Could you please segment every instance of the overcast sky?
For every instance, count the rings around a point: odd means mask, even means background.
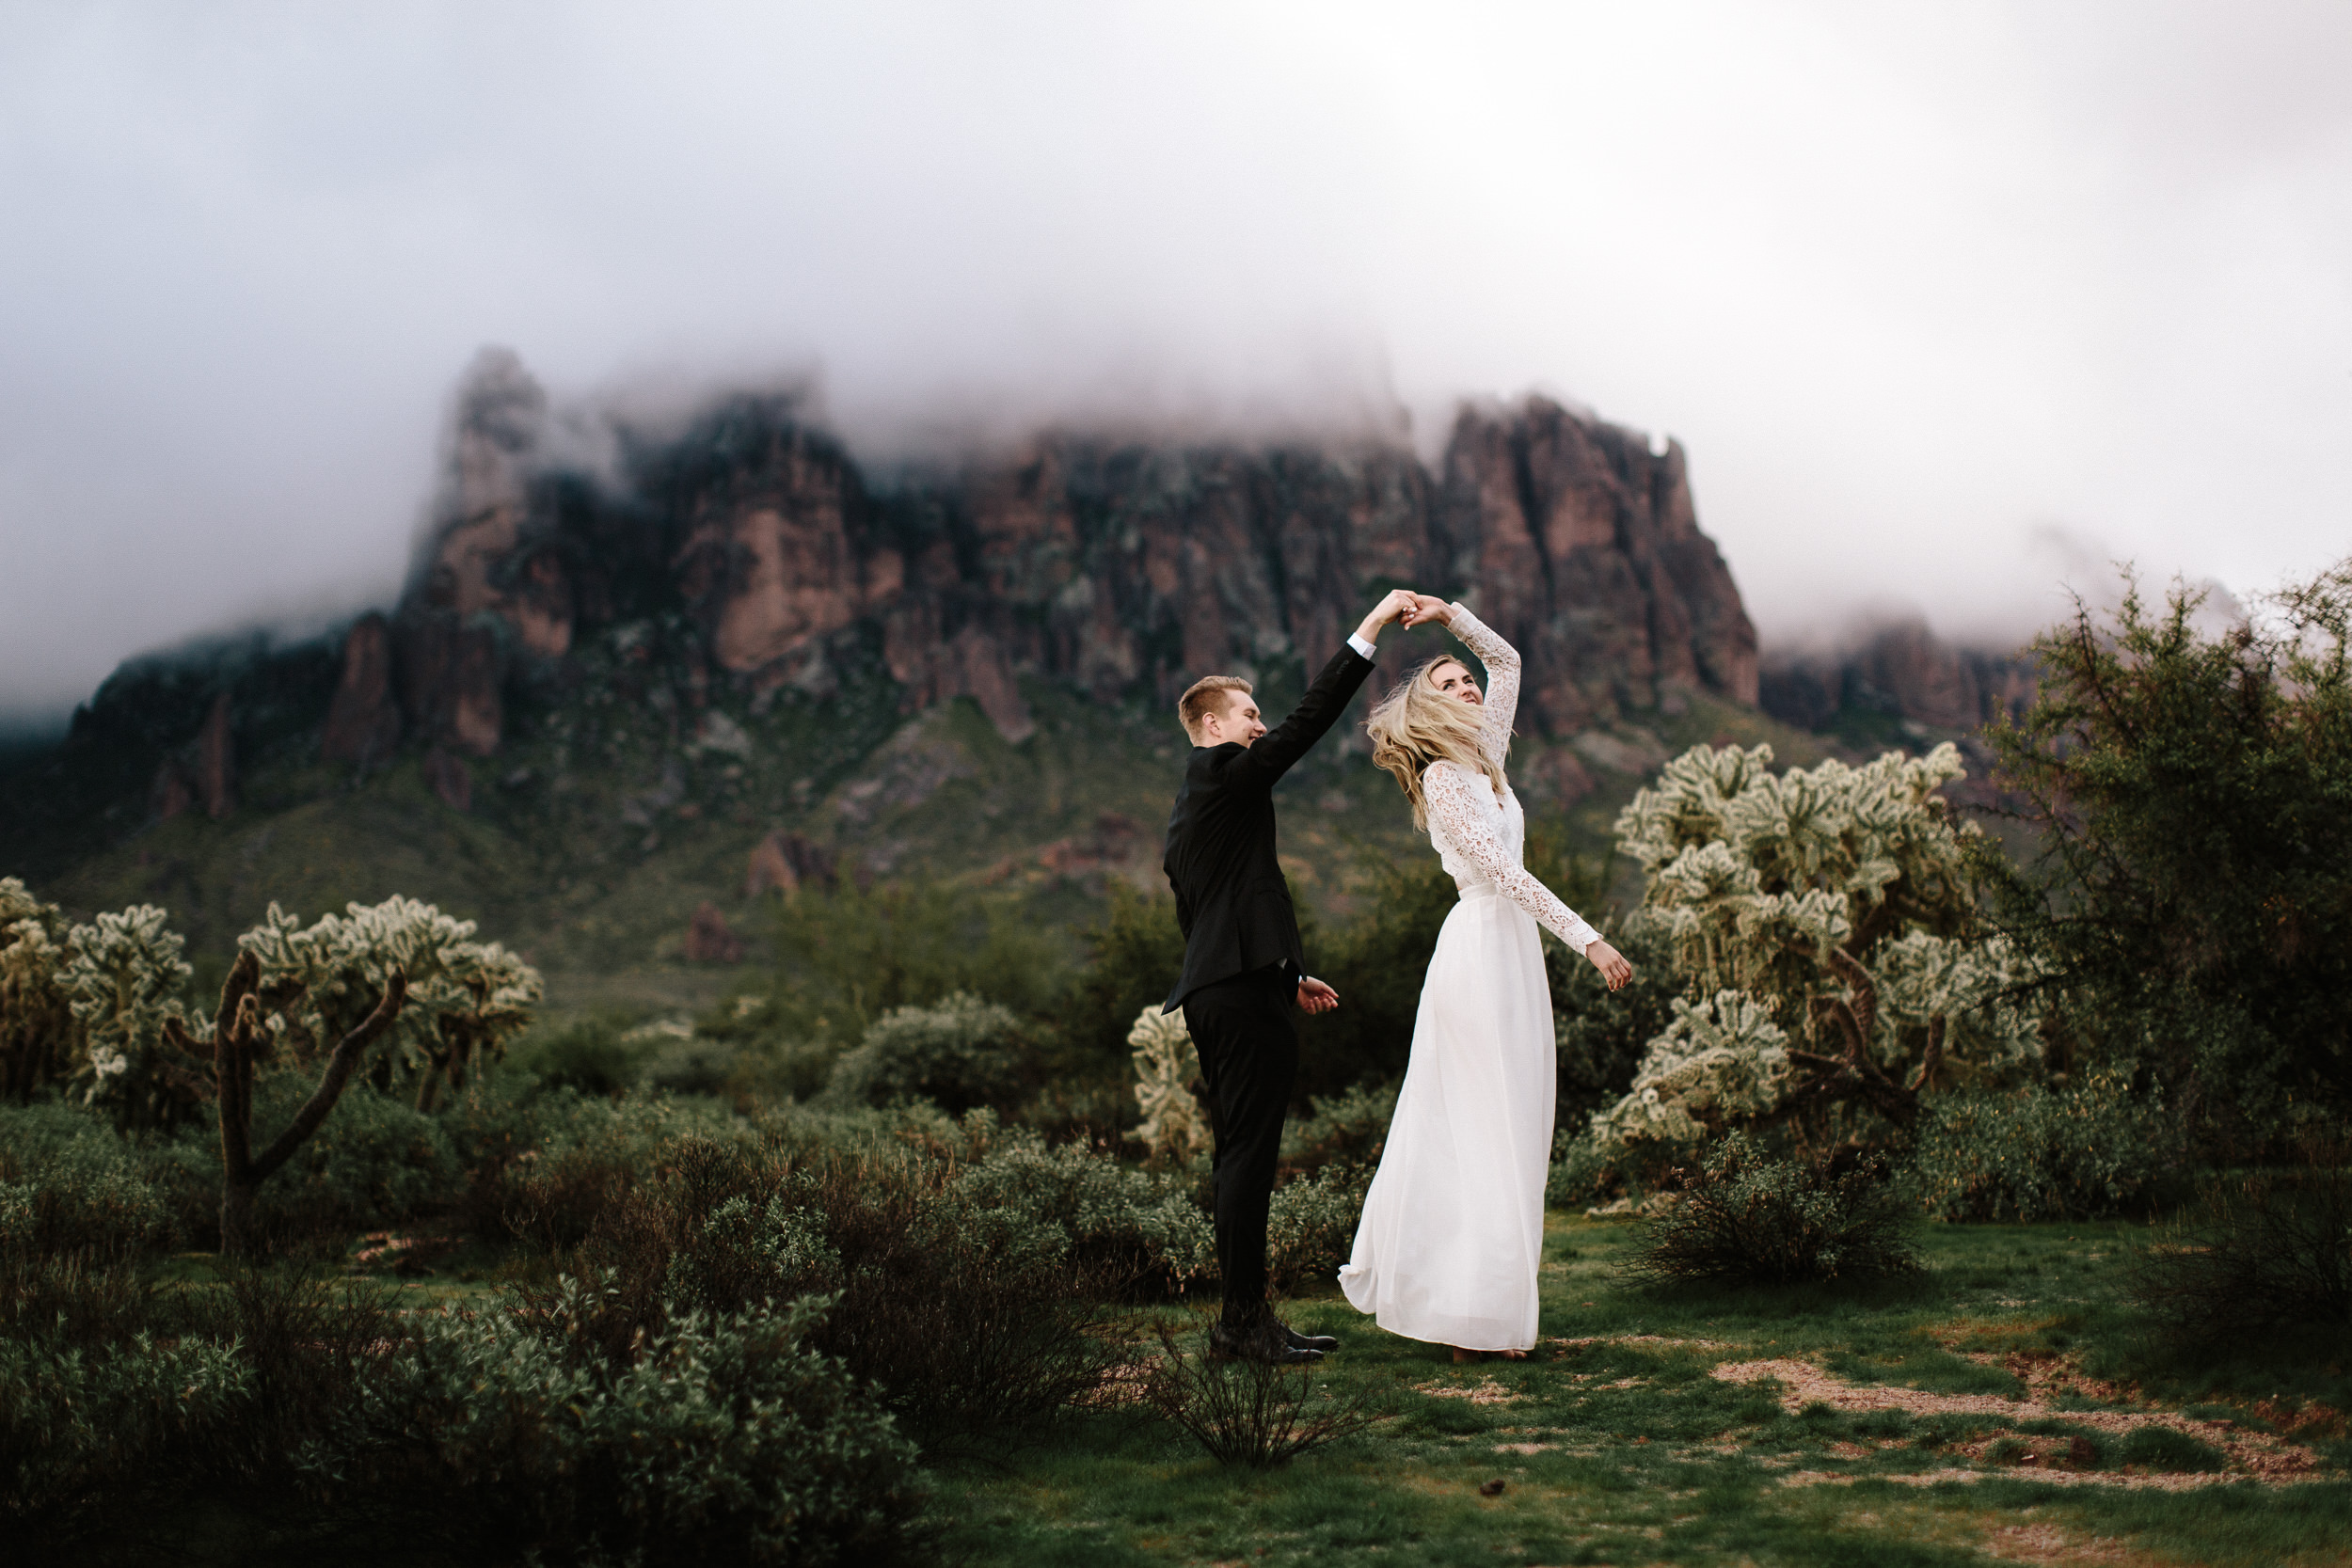
[[[510,344],[564,401],[817,372],[836,422],[871,450],[965,410],[1066,416],[1152,406],[1251,417],[1403,403],[1426,450],[1458,396],[1545,390],[1687,443],[1703,523],[1722,544],[1768,641],[1804,638],[1864,606],[1916,606],[1947,633],[2008,635],[2048,615],[2057,584],[2115,556],[2258,591],[2352,550],[2352,5],[2316,4],[794,4],[119,6],[8,0],[0,10],[0,710],[61,708],[132,652],[256,618],[319,619],[398,591],[454,376],[481,344]]]

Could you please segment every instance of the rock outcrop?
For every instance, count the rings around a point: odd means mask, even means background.
[[[2034,698],[2036,681],[2032,661],[2019,655],[1962,646],[1938,638],[1922,619],[1911,618],[1882,625],[1836,652],[1778,656],[1769,660],[1759,681],[1759,705],[1773,717],[1805,729],[1827,730],[1848,714],[1889,716],[1936,729],[1969,730],[1998,719],[2018,717]]]
[[[216,695],[194,746],[198,793],[207,816],[215,820],[225,818],[235,811],[235,753],[230,696],[225,691]]]
[[[684,944],[684,956],[689,962],[733,964],[742,961],[745,951],[743,942],[728,925],[719,908],[713,902],[704,901],[692,912]]]
[[[743,397],[717,405],[681,435],[612,428],[620,475],[592,476],[561,457],[547,400],[510,354],[479,358],[460,393],[440,514],[390,631],[400,722],[429,744],[481,757],[497,750],[515,690],[560,679],[581,637],[610,624],[667,616],[692,627],[693,697],[720,680],[757,693],[791,687],[821,695],[858,649],[877,649],[908,711],[967,696],[1012,743],[1034,730],[1021,679],[1063,681],[1100,700],[1168,701],[1200,673],[1299,672],[1335,648],[1377,587],[1398,581],[1466,598],[1528,654],[1528,727],[1561,736],[1689,688],[1753,704],[1758,691],[1756,638],[1726,564],[1697,524],[1683,451],[1534,397],[1515,408],[1465,408],[1435,478],[1405,448],[1372,438],[1271,446],[1147,446],[1059,432],[961,467],[867,474],[787,397]],[[391,726],[370,703],[379,634],[353,629],[337,702],[337,757],[358,753]]]
[[[809,884],[830,888],[836,882],[834,853],[796,832],[778,830],[771,832],[754,849],[749,859],[744,892],[746,899],[755,899],[771,890],[789,895]]]
[[[340,680],[327,715],[321,751],[327,760],[364,768],[381,764],[391,756],[401,737],[401,714],[394,691],[392,638],[389,624],[381,613],[371,612],[355,623],[344,638]]]

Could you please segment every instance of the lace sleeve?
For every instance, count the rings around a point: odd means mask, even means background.
[[[1484,776],[1472,776],[1451,763],[1432,763],[1422,778],[1432,829],[1443,834],[1446,844],[1490,879],[1503,894],[1581,955],[1598,935],[1511,855],[1500,835],[1498,813],[1490,784]]]
[[[1499,765],[1502,762],[1514,723],[1520,685],[1521,660],[1514,648],[1464,607],[1454,604],[1450,630],[1485,664],[1488,679],[1483,705],[1485,714],[1479,741],[1483,752]]]

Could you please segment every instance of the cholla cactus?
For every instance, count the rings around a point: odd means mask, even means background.
[[[1213,1139],[1200,1101],[1189,1086],[1201,1073],[1197,1052],[1182,1014],[1164,1013],[1157,1003],[1144,1007],[1128,1035],[1138,1078],[1134,1089],[1144,1116],[1136,1133],[1155,1160],[1167,1158],[1182,1161],[1208,1148]]]
[[[68,958],[62,942],[67,927],[56,907],[35,898],[21,879],[0,878],[0,1098],[24,1102],[44,1084],[65,1077],[73,1057],[79,1032],[57,975]]]
[[[1969,1078],[1995,1077],[2036,1055],[2036,1022],[1997,999],[2020,974],[2017,956],[1997,942],[1970,942],[1975,894],[1963,851],[1974,826],[1957,824],[1935,789],[1963,773],[1956,748],[1947,743],[1923,758],[1891,752],[1858,769],[1835,761],[1773,776],[1771,748],[1695,748],[1670,763],[1618,817],[1618,844],[1650,874],[1644,911],[1673,941],[1677,968],[1707,996],[1719,1026],[1730,997],[1779,1032],[1772,1048],[1756,1028],[1722,1048],[1747,1056],[1740,1082],[1778,1089],[1770,1101],[1737,1110],[1721,1097],[1701,1107],[1678,1091],[1597,1119],[1624,1135],[1676,1135],[1739,1117],[1790,1114],[1858,1099],[1902,1125],[1915,1117],[1918,1091]],[[1661,1068],[1690,1055],[1670,1032],[1651,1048]],[[1693,1083],[1715,1083],[1731,1069],[1719,1066]]]
[[[167,911],[144,905],[98,915],[93,923],[72,928],[57,978],[79,1031],[80,1051],[72,1078],[86,1101],[108,1107],[118,1126],[129,1130],[166,1127],[209,1097],[204,1076],[180,1043],[186,1015],[180,994],[192,972],[182,958],[183,938],[165,927]]]
[[[273,902],[262,924],[238,940],[260,964],[260,992],[272,1034],[304,1063],[359,1025],[395,971],[406,976],[406,1002],[391,1032],[390,1058],[376,1070],[385,1086],[411,1087],[418,1108],[432,1109],[444,1086],[460,1087],[485,1056],[501,1053],[507,1041],[527,1027],[543,991],[538,973],[499,943],[474,942],[475,922],[456,920],[421,901],[396,896],[375,906],[350,903],[344,915],[327,914],[308,927]]]
[[[1785,1033],[1758,1004],[1740,991],[1726,990],[1695,1006],[1680,998],[1672,1003],[1675,1018],[1665,1032],[1650,1042],[1629,1091],[1613,1108],[1592,1117],[1591,1136],[1603,1144],[1646,1141],[1695,1142],[1736,1120],[1750,1119],[1773,1110],[1783,1097],[1790,1071]]]

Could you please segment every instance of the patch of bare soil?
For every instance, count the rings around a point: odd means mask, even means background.
[[[1524,1396],[1507,1388],[1490,1377],[1474,1386],[1465,1386],[1436,1381],[1413,1386],[1416,1391],[1431,1397],[1466,1400],[1476,1405],[1505,1404],[1520,1401]]]
[[[2095,1460],[2088,1443],[2061,1435],[2022,1435],[1999,1429],[1951,1451],[1972,1459],[1983,1459],[1994,1445],[2007,1439],[2023,1447],[2010,1463],[2049,1481],[2177,1490],[2249,1479],[2273,1485],[2317,1478],[2318,1457],[2311,1449],[2273,1434],[2248,1431],[2230,1421],[2201,1419],[2167,1410],[2058,1410],[2040,1398],[1940,1394],[1914,1388],[1851,1385],[1809,1363],[1792,1358],[1719,1363],[1710,1374],[1718,1380],[1743,1385],[1772,1378],[1782,1385],[1782,1406],[1793,1414],[1815,1402],[1851,1412],[1896,1410],[1918,1416],[1952,1414],[1984,1417],[2010,1423],[2057,1419],[2098,1431],[2123,1433],[2144,1426],[2163,1426],[2206,1442],[2225,1455],[2226,1468],[2217,1472],[2179,1473],[2090,1472],[2084,1467]],[[1884,1478],[1919,1485],[1946,1480],[1975,1481],[1991,1472],[1948,1469]],[[1851,1481],[1856,1477],[1801,1471],[1783,1479],[1786,1484]],[[2090,1391],[2078,1383],[2066,1391]]]
[[[2171,1561],[2137,1549],[2112,1538],[2084,1537],[2052,1524],[2016,1524],[1988,1531],[1979,1544],[1988,1554],[1999,1560],[2036,1564],[2113,1564],[2130,1568],[2157,1568]]]
[[[1726,1342],[1703,1338],[1677,1338],[1653,1335],[1620,1335],[1566,1338],[1553,1337],[1542,1342],[1563,1348],[1553,1358],[1572,1351],[1597,1344],[1649,1346],[1690,1349],[1718,1349],[1730,1348]]]

